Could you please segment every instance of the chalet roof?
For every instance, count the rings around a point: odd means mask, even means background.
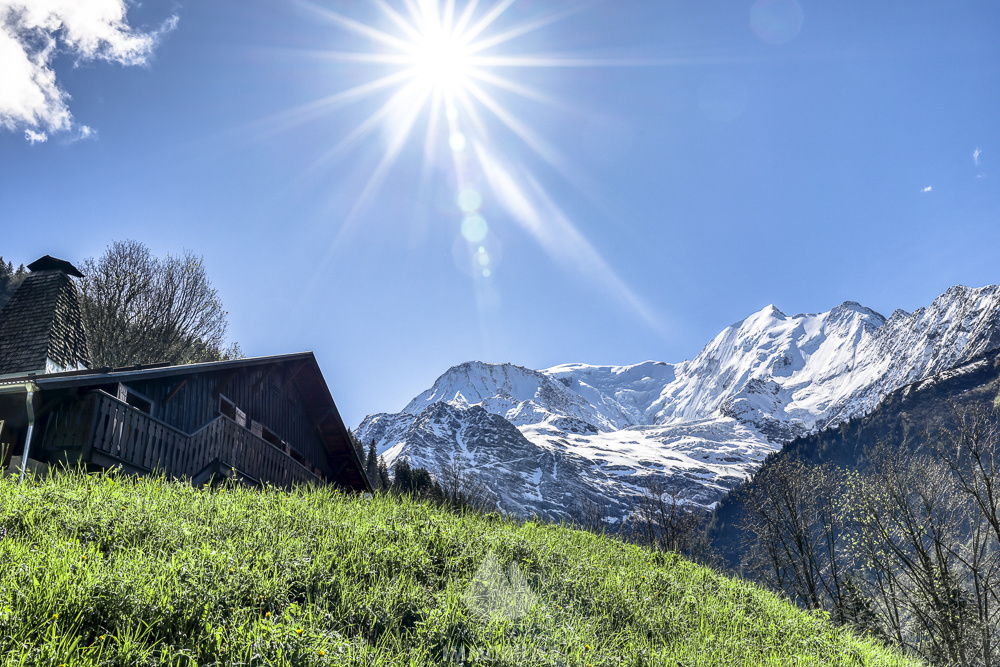
[[[31,271],[43,271],[54,270],[61,271],[73,277],[84,278],[83,274],[70,262],[47,255],[46,255],[26,266]]]
[[[62,368],[76,368],[89,366],[89,353],[77,289],[70,275],[81,276],[80,272],[68,262],[47,255],[28,266],[32,270],[0,311],[0,375],[20,372],[43,371],[50,363]]]
[[[31,377],[40,390],[76,389],[118,382],[125,383],[139,379],[148,380],[206,373],[217,373],[223,375],[266,365],[287,365],[293,369],[294,381],[299,387],[307,411],[321,437],[332,464],[336,466],[343,463],[336,481],[351,488],[370,490],[370,485],[314,354],[310,352],[181,365],[158,364],[114,369],[107,368],[36,375]],[[23,382],[30,379],[26,376],[4,378],[4,382]]]

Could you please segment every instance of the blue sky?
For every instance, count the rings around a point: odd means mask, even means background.
[[[230,334],[250,356],[314,349],[346,421],[353,427],[366,413],[397,410],[451,365],[473,359],[539,368],[570,362],[617,364],[690,358],[721,329],[772,302],[788,314],[823,311],[851,299],[885,313],[924,306],[954,283],[976,286],[1000,282],[1000,5],[991,1],[923,2],[700,1],[480,1],[466,27],[503,8],[475,39],[480,60],[441,79],[413,45],[452,39],[424,28],[411,36],[372,0],[299,2],[265,0],[122,3],[118,0],[0,0],[0,255],[24,263],[48,253],[74,261],[99,254],[114,239],[136,238],[160,255],[190,249],[201,255],[230,315]],[[395,75],[398,83],[346,99],[344,92]],[[435,92],[460,100],[450,118],[445,106],[417,103]],[[379,116],[388,101],[410,83],[408,96]],[[372,39],[361,24],[403,41]],[[410,18],[402,0],[386,4]]]

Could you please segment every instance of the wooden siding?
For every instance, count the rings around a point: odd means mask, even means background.
[[[43,451],[48,459],[90,463],[103,467],[122,466],[126,471],[140,474],[161,473],[171,477],[193,477],[215,461],[219,461],[256,480],[284,487],[306,483],[322,483],[321,479],[290,456],[227,417],[217,416],[193,433],[187,433],[147,414],[102,391],[92,391],[79,401],[64,403],[47,416],[42,439]]]
[[[294,376],[302,362],[268,365],[236,370],[221,370],[196,375],[125,382],[126,386],[138,392],[153,403],[152,416],[182,431],[192,433],[219,416],[219,395],[225,396],[246,414],[248,426],[251,419],[267,427],[293,448],[309,463],[316,466],[326,477],[332,477],[334,472],[316,422],[322,415],[311,416],[307,412],[301,391]]]

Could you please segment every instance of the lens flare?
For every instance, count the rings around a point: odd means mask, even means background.
[[[460,132],[453,132],[449,138],[449,146],[453,152],[461,152],[465,149],[467,142],[464,134]]]
[[[752,31],[764,42],[776,45],[784,44],[795,38],[801,31],[804,21],[804,14],[802,8],[796,0],[757,0],[751,9],[750,20]]]
[[[457,198],[457,202],[459,207],[464,213],[469,214],[478,210],[482,203],[482,196],[476,189],[469,187],[461,190]]]
[[[461,226],[461,234],[469,243],[478,243],[485,239],[488,232],[488,225],[485,219],[479,214],[464,217]]]
[[[507,97],[571,109],[521,81],[515,74],[527,68],[626,66],[651,63],[557,56],[505,52],[510,43],[583,9],[589,4],[565,2],[566,11],[545,14],[546,3],[523,3],[525,20],[513,20],[510,10],[518,0],[468,0],[460,6],[457,0],[368,0],[381,13],[381,20],[369,24],[309,2],[301,5],[319,17],[372,43],[372,50],[357,52],[328,51],[315,54],[323,60],[376,67],[379,72],[367,81],[296,110],[293,115],[304,118],[378,95],[387,99],[322,156],[320,162],[335,158],[376,132],[387,138],[385,150],[359,194],[336,239],[335,246],[358,227],[360,214],[371,203],[420,124],[426,123],[421,184],[441,165],[438,154],[443,145],[456,188],[455,200],[461,216],[455,230],[453,252],[457,267],[476,279],[495,276],[500,261],[498,229],[509,220],[527,232],[554,260],[607,291],[615,302],[628,304],[636,315],[662,333],[664,327],[564,214],[560,212],[523,164],[510,164],[505,151],[512,137],[522,142],[537,157],[584,192],[593,189],[570,162],[505,104]],[[481,212],[487,198],[490,209],[504,212],[500,227],[486,221]]]

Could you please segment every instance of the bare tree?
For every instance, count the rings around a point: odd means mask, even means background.
[[[951,404],[951,419],[911,440],[896,444],[881,443],[866,452],[865,471],[848,473],[828,466],[810,466],[787,457],[768,462],[740,492],[744,507],[745,561],[762,580],[809,608],[827,608],[839,623],[848,623],[891,642],[936,666],[1000,667],[1000,483],[1000,412],[987,404],[964,410]]]
[[[970,502],[956,491],[951,474],[944,464],[927,456],[915,455],[905,448],[877,447],[870,455],[873,464],[870,472],[856,477],[851,484],[850,521],[851,539],[848,544],[860,577],[888,636],[905,649],[940,665],[980,665],[973,657],[977,625],[969,590],[969,536],[976,532],[977,517]]]
[[[950,426],[940,425],[926,436],[930,447],[950,472],[955,488],[971,504],[966,517],[967,533],[964,546],[957,554],[969,574],[969,587],[976,614],[978,639],[976,650],[980,663],[986,667],[1000,664],[1000,646],[998,640],[1000,629],[1000,415],[995,407],[981,404],[969,409],[961,409],[953,402],[949,405],[952,421]]]
[[[437,481],[441,487],[444,504],[456,509],[471,509],[475,511],[485,512],[497,508],[497,495],[490,489],[485,479],[471,470],[468,462],[463,455],[454,455],[441,468]]]
[[[113,242],[99,259],[87,258],[80,267],[85,276],[80,282],[84,323],[87,330],[92,364],[96,367],[106,366],[115,367],[162,362],[177,364],[216,360],[241,356],[237,345],[223,349],[228,316],[208,278],[201,258],[188,251],[180,256],[154,257],[146,246],[134,240]]]
[[[683,554],[696,560],[711,561],[711,550],[704,529],[704,513],[690,506],[682,496],[680,490],[669,486],[665,480],[655,477],[646,485],[646,489],[633,518],[633,530],[639,541],[665,551],[672,551]]]
[[[829,609],[835,612],[842,608],[844,573],[839,557],[842,550],[843,531],[840,517],[839,498],[842,475],[832,466],[809,466],[785,456],[761,469],[743,492],[746,510],[743,528],[746,536],[745,546],[750,567],[764,581],[810,609]]]

